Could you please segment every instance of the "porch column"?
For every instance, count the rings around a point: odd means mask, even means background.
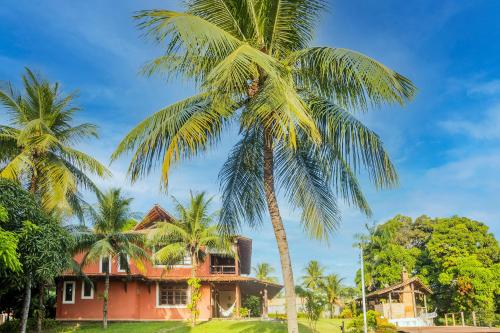
[[[266,287],[263,291],[263,296],[262,313],[262,317],[265,319],[269,318],[268,317],[268,294],[267,289]]]
[[[235,298],[236,312],[235,314],[236,318],[240,318],[241,297],[241,292],[239,283],[237,281],[235,288]]]
[[[392,293],[393,292],[389,291],[389,319],[392,319]]]
[[[425,312],[428,313],[427,302],[425,292],[423,296],[424,302],[424,304]]]
[[[411,290],[412,296],[413,310],[415,319],[417,316],[417,312],[416,301],[415,294],[414,285],[415,284],[411,283]]]

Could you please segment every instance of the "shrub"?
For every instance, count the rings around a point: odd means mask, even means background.
[[[255,296],[248,296],[243,300],[242,305],[250,311],[249,316],[254,317],[259,317],[261,314],[261,301],[259,297]]]
[[[396,327],[390,323],[385,318],[381,318],[381,314],[370,309],[367,313],[367,324],[369,332],[382,333],[393,333],[397,332]],[[364,321],[363,320],[363,313],[355,317],[348,325],[348,331],[352,333],[359,333],[363,332]]]
[[[353,314],[350,308],[345,307],[341,312],[339,316],[344,319],[349,319],[353,318]]]
[[[250,310],[249,309],[245,307],[241,307],[240,310],[240,317],[249,317],[250,313]]]

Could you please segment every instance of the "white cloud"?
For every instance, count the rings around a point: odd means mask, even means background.
[[[476,139],[486,139],[488,140],[500,138],[500,103],[497,103],[487,110],[482,117],[478,118],[477,116],[478,112],[475,112],[477,117],[473,120],[465,119],[454,119],[445,121],[440,123],[442,128],[453,134],[466,135]]]

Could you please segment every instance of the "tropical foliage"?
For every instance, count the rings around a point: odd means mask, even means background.
[[[101,177],[109,175],[107,169],[94,158],[74,148],[76,144],[89,137],[97,137],[97,127],[88,123],[73,125],[73,117],[80,109],[74,105],[75,93],[64,95],[61,91],[58,83],[53,84],[27,69],[22,78],[23,92],[18,91],[10,82],[0,89],[0,105],[7,110],[10,121],[10,125],[0,125],[0,177],[15,180],[24,185],[26,189],[40,197],[44,209],[50,213],[66,214],[75,213],[82,217],[84,202],[79,191],[85,189],[98,193],[98,189],[88,175],[95,175]]]
[[[90,207],[87,212],[89,218],[93,224],[93,228],[87,231],[81,230],[76,232],[75,236],[77,244],[75,248],[76,253],[84,252],[84,256],[81,262],[81,266],[85,266],[90,263],[95,263],[102,259],[120,261],[128,275],[130,272],[130,260],[133,260],[135,265],[139,269],[144,269],[143,262],[149,260],[149,255],[144,249],[145,239],[144,234],[127,231],[123,231],[124,227],[132,216],[130,209],[131,198],[125,198],[119,189],[111,189],[101,195],[98,195],[98,202],[95,208]],[[108,312],[109,290],[109,278],[110,272],[107,268],[105,271],[105,284],[103,298],[103,328],[107,329],[108,323],[107,316]]]
[[[231,256],[235,255],[232,249],[232,239],[233,238],[221,233],[214,222],[217,213],[210,213],[209,208],[212,198],[206,198],[206,194],[204,192],[197,194],[190,193],[189,205],[185,206],[174,198],[178,218],[174,221],[157,222],[156,227],[148,233],[148,242],[151,247],[155,249],[153,256],[155,263],[163,264],[168,267],[176,264],[188,256],[191,260],[191,278],[189,281],[192,297],[190,306],[192,323],[195,326],[198,313],[198,308],[200,281],[196,277],[196,271],[200,263],[204,261],[209,251],[226,255]]]
[[[277,278],[271,275],[275,272],[275,268],[268,263],[257,263],[252,269],[254,272],[256,278],[262,281],[277,283]]]
[[[470,314],[473,310],[484,324],[491,324],[494,320],[495,312],[498,312],[500,295],[500,248],[494,236],[483,223],[463,217],[438,218],[434,219],[424,216],[414,219],[399,215],[384,223],[369,229],[368,242],[365,249],[366,279],[369,289],[379,288],[400,281],[403,267],[418,276],[432,288],[434,293],[431,297],[432,304],[440,312],[464,311]]]
[[[302,278],[302,282],[305,287],[313,290],[317,290],[321,287],[324,280],[325,269],[317,260],[311,260],[304,269],[305,274]]]
[[[4,207],[3,216],[4,221],[2,225],[5,230],[15,237],[17,244],[15,251],[21,267],[14,270],[9,266],[0,265],[0,276],[8,276],[9,278],[2,278],[0,285],[0,304],[7,306],[12,304],[9,298],[22,292],[23,298],[23,304],[21,310],[21,332],[25,332],[31,303],[32,288],[49,284],[64,270],[71,267],[71,251],[73,244],[70,234],[55,220],[46,214],[41,205],[32,194],[25,191],[19,185],[4,179],[0,179],[0,206]]]

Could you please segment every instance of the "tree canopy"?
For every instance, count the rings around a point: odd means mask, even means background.
[[[499,312],[500,286],[500,248],[498,242],[485,224],[465,217],[454,216],[447,218],[438,218],[432,219],[426,216],[422,216],[414,220],[409,217],[399,215],[384,223],[369,229],[369,240],[365,246],[365,259],[366,281],[368,289],[377,289],[400,281],[403,267],[419,277],[433,289],[431,300],[439,312],[466,311],[476,311],[481,320],[488,324],[493,321],[495,312]]]

